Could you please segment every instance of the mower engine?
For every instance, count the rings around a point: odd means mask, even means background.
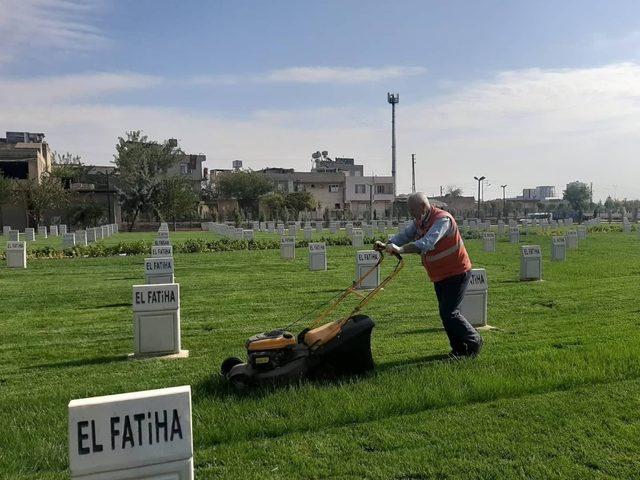
[[[275,330],[259,334],[248,339],[245,345],[248,357],[248,362],[255,371],[261,371],[270,370],[280,366],[289,361],[297,341],[292,333],[282,330]]]

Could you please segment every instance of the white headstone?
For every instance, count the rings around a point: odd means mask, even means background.
[[[624,222],[623,225],[623,231],[626,235],[627,234],[631,233],[631,224],[628,222]]]
[[[309,252],[309,270],[314,271],[323,270],[327,270],[326,246],[325,243],[312,243],[314,242],[308,244]]]
[[[155,257],[145,259],[145,270],[146,284],[151,284],[155,285],[162,284],[173,284],[174,280],[174,263],[172,257]]]
[[[62,224],[58,226],[59,231],[59,235],[63,235],[67,233],[67,225],[63,224]]]
[[[565,236],[552,236],[552,261],[565,261],[566,257],[566,241]]]
[[[76,244],[76,238],[74,233],[66,233],[62,235],[62,244],[63,248],[71,248],[75,246]]]
[[[268,232],[269,233],[273,234],[275,231],[275,226],[274,222],[270,222],[267,224],[267,228]]]
[[[585,225],[581,225],[577,227],[577,233],[579,242],[580,241],[586,240],[587,236],[587,228]]]
[[[285,229],[284,225],[279,225],[277,229],[279,235],[281,236],[285,235]]]
[[[57,236],[59,235],[58,226],[56,225],[51,225],[49,228],[49,235],[53,237],[53,236]]]
[[[26,242],[22,241],[7,241],[6,253],[7,267],[10,268],[27,268],[26,246]]]
[[[76,230],[75,235],[76,245],[83,246],[87,246],[88,241],[87,240],[87,232],[84,230]]]
[[[160,389],[73,400],[68,405],[68,417],[69,467],[72,480],[131,480],[138,479],[161,480],[193,480],[193,446],[191,396],[191,386],[181,386]]]
[[[496,250],[496,237],[495,233],[491,232],[485,232],[483,235],[483,248],[485,252],[495,252]]]
[[[578,248],[578,235],[576,230],[568,230],[566,233],[566,247],[569,249],[574,249]]]
[[[309,226],[310,227],[305,227],[303,231],[304,233],[304,240],[306,240],[308,241],[312,239],[313,231],[313,229]]]
[[[94,228],[89,228],[86,230],[87,234],[87,241],[88,243],[95,242],[96,240],[96,229]]]
[[[475,327],[487,326],[488,285],[486,271],[485,269],[472,269],[469,283],[462,302],[460,306],[460,310],[463,316]]]
[[[365,278],[363,278],[359,285],[356,286],[357,289],[374,289],[380,284],[380,270],[378,264],[380,257],[380,253],[374,250],[368,250],[366,251],[360,251],[356,252],[356,281],[367,274]]]
[[[17,230],[10,230],[9,232],[9,236],[8,240],[12,242],[17,242],[20,240],[19,237],[19,231]]]
[[[289,236],[282,236],[280,246],[281,258],[286,259],[295,259],[295,237]]]
[[[169,230],[168,224],[166,222],[162,222],[160,225],[159,230],[158,229],[159,233],[161,231],[168,232]]]
[[[352,232],[352,246],[356,248],[362,248],[364,244],[363,241],[363,234],[362,229],[353,229]]]
[[[296,225],[290,225],[288,229],[288,235],[294,237],[296,236]]]
[[[542,257],[540,245],[525,245],[521,247],[521,257],[520,280],[542,280]]]
[[[330,233],[332,234],[336,234],[338,229],[338,227],[336,223],[335,222],[331,222],[329,227],[330,229]]]
[[[519,242],[520,232],[519,234],[519,229],[516,225],[516,227],[510,227],[509,231],[509,235],[510,243],[517,243]]]
[[[97,227],[93,229],[95,234],[95,241],[99,241],[103,239],[104,237],[102,227]]]
[[[151,256],[156,258],[160,258],[173,257],[173,250],[171,245],[165,246],[155,246],[155,245],[151,247]]]
[[[168,239],[158,239],[158,238],[154,240],[154,246],[171,246],[170,240]]]
[[[322,233],[323,231],[323,223],[319,221],[319,222],[316,223],[316,232],[318,233]]]
[[[177,283],[149,285],[133,285],[134,336],[134,356],[167,355],[179,355],[186,356],[187,352],[181,351],[180,323],[180,289]]]
[[[13,229],[9,226],[3,226],[2,234],[5,236],[7,236],[9,235],[9,231]]]
[[[169,239],[169,233],[168,231],[164,231],[160,230],[162,231],[158,231],[157,236],[156,238],[163,239]]]
[[[247,230],[243,230],[243,238],[246,240],[254,240],[254,230],[252,229],[245,229]]]
[[[30,241],[35,241],[36,237],[35,236],[35,229],[33,228],[25,228],[25,240]]]

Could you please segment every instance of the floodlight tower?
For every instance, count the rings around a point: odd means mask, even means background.
[[[412,193],[414,193],[416,192],[415,183],[415,154],[412,154]]]
[[[487,177],[483,176],[480,177],[474,176],[474,178],[478,183],[478,190],[477,211],[477,215],[478,221],[480,218],[480,214],[481,194],[481,182]]]
[[[395,106],[399,101],[399,94],[397,93],[393,94],[388,92],[388,103],[390,103],[392,107],[392,167],[391,172],[393,179],[393,191],[394,199],[395,201],[396,189],[396,148],[395,125]]]

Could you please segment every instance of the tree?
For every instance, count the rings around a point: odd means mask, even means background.
[[[70,223],[73,225],[79,225],[85,228],[99,225],[105,217],[105,209],[101,206],[97,204],[92,200],[82,201],[80,199],[72,201],[74,202],[69,212]]]
[[[50,174],[46,173],[41,175],[39,183],[37,179],[29,179],[16,182],[12,191],[12,200],[14,204],[22,205],[27,211],[31,221],[29,223],[35,226],[41,223],[45,211],[64,207],[68,204],[70,196],[68,190],[65,189],[60,179]]]
[[[445,196],[449,196],[457,198],[462,196],[462,189],[453,185],[447,185],[445,192]]]
[[[272,220],[280,218],[283,209],[285,205],[285,199],[283,194],[279,192],[271,192],[261,197],[261,202],[269,208],[270,217]]]
[[[161,180],[155,201],[157,210],[162,221],[172,220],[175,232],[178,219],[182,219],[192,217],[197,208],[198,198],[192,189],[189,180],[183,177],[177,176],[171,176]]]
[[[4,225],[3,224],[3,205],[7,203],[11,200],[12,192],[12,181],[0,174],[0,226]]]
[[[236,198],[242,211],[248,210],[252,212],[256,209],[257,200],[266,193],[272,191],[273,185],[262,173],[249,170],[243,170],[235,172],[226,172],[220,175],[218,182],[218,190],[221,197],[226,198]]]
[[[87,176],[90,168],[83,164],[80,156],[69,153],[61,154],[55,152],[52,168],[52,175],[60,179],[65,188],[69,189],[72,182],[73,183],[83,183]]]
[[[140,213],[151,210],[158,216],[157,201],[162,182],[166,175],[167,169],[176,164],[184,154],[173,141],[169,140],[162,143],[151,141],[139,131],[126,132],[126,139],[119,136],[114,162],[119,170],[119,176],[117,188],[120,196],[122,208],[129,220],[128,230],[131,231]]]
[[[284,202],[286,207],[291,211],[295,212],[295,217],[297,218],[299,212],[309,210],[315,209],[315,201],[312,195],[308,192],[292,192],[287,194],[284,198]]]
[[[579,214],[579,221],[582,222],[583,212],[589,207],[590,195],[590,191],[588,186],[581,182],[573,182],[567,185],[567,189],[564,191],[563,198],[570,204],[571,208]]]

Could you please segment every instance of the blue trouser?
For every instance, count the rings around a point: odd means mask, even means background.
[[[460,312],[460,306],[467,288],[471,274],[471,270],[462,274],[450,277],[434,283],[434,287],[439,304],[439,313],[444,327],[449,339],[450,344],[454,354],[466,355],[478,353],[482,343],[482,339],[479,334]]]

